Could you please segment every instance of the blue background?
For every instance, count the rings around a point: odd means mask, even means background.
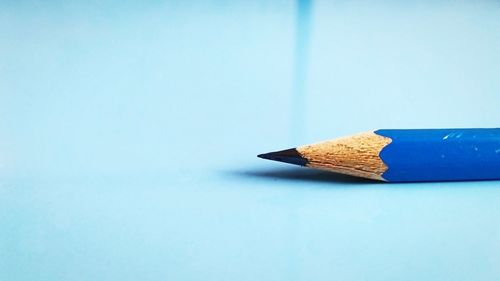
[[[0,6],[0,280],[436,280],[500,280],[500,185],[499,181],[410,184],[380,184],[259,160],[255,154],[379,128],[500,127],[500,3],[493,1],[345,1],[145,1],[1,1]]]

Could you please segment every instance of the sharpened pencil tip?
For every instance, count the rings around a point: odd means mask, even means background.
[[[291,148],[293,149],[290,149],[279,151],[262,154],[257,155],[257,157],[270,160],[282,162],[292,164],[303,166],[305,166],[308,162],[295,148]]]

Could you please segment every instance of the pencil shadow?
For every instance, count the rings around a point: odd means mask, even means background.
[[[352,184],[375,184],[380,183],[377,181],[354,177],[346,175],[329,172],[303,168],[299,167],[289,167],[289,168],[245,170],[230,171],[230,174],[234,176],[250,178],[256,178],[272,180],[284,180],[298,182],[296,181],[309,182],[333,183]]]
[[[415,182],[393,183],[386,183],[379,181],[355,177],[336,173],[298,167],[292,167],[285,168],[236,170],[226,171],[226,175],[242,178],[267,180],[272,181],[282,180],[292,182],[298,182],[321,183],[326,188],[330,183],[332,187],[339,187],[339,185],[362,185],[371,186],[375,185],[386,188],[399,187],[403,185],[407,188],[416,188],[423,189],[442,190],[447,187],[455,189],[460,187],[463,188],[477,188],[478,185],[487,185],[492,182],[487,180],[479,181],[462,181],[440,182]]]

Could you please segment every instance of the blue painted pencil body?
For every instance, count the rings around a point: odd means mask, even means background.
[[[384,179],[390,182],[429,181],[468,180],[479,180],[500,179],[500,128],[494,129],[440,129],[398,130],[378,130],[374,133],[389,138],[393,141],[382,149],[379,156],[389,169],[381,175]]]

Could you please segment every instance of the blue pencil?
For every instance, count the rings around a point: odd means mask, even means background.
[[[500,128],[492,129],[434,129],[378,130],[318,143],[275,152],[257,155],[261,158],[289,163],[323,170],[388,182],[454,181],[469,180],[491,180],[500,179]]]

